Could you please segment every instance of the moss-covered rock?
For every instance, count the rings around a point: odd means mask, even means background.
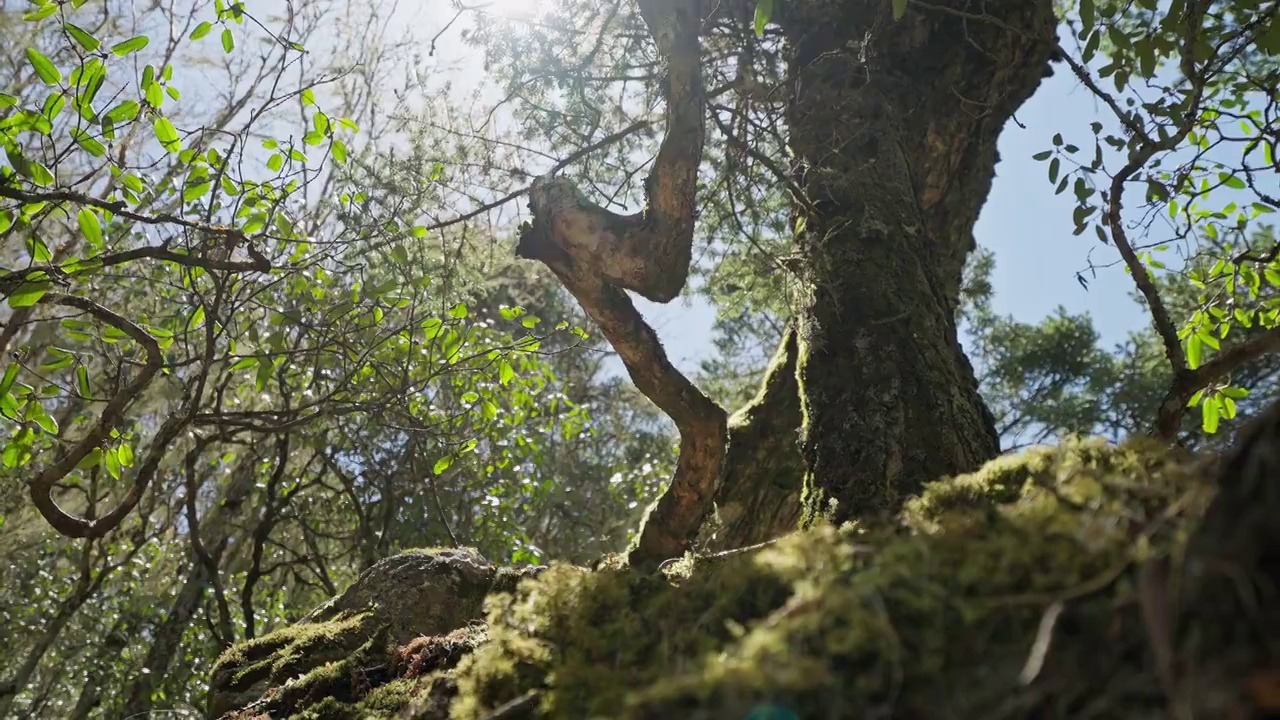
[[[267,712],[270,718],[307,709],[311,717],[340,718],[339,708],[349,702],[363,701],[384,709],[394,704],[391,697],[409,698],[408,688],[382,689],[382,685],[399,676],[387,662],[395,650],[429,637],[442,647],[465,646],[468,651],[482,635],[466,632],[469,623],[481,617],[484,598],[492,591],[512,590],[521,577],[533,574],[537,569],[514,570],[494,567],[473,549],[418,549],[375,563],[347,590],[309,613],[301,622],[227,649],[215,666],[208,702],[208,716],[217,718],[236,710],[243,719]],[[432,660],[431,668],[455,665],[462,652],[452,652]]]
[[[1177,611],[1187,585],[1204,582],[1185,573],[1185,556],[1217,488],[1202,463],[1151,442],[1135,441],[1118,447],[1096,440],[1073,441],[996,460],[975,474],[934,482],[906,505],[897,521],[871,526],[822,527],[791,535],[759,551],[684,558],[658,576],[632,572],[612,561],[593,570],[558,565],[523,583],[511,575],[486,599],[487,625],[448,635],[437,628],[395,650],[375,651],[368,620],[356,613],[378,602],[333,604],[315,616],[326,620],[233,649],[219,666],[222,688],[236,686],[236,677],[267,678],[269,717],[380,720],[489,720],[493,718],[803,720],[834,718],[1081,718],[1246,717],[1244,695],[1258,679],[1259,648],[1276,648],[1280,631],[1238,603],[1236,589],[1197,596],[1193,618]],[[306,668],[322,673],[304,697],[285,680]],[[363,686],[340,679],[363,670]],[[360,632],[338,643],[348,627],[361,627]]]

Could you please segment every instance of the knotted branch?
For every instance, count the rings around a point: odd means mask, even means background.
[[[652,170],[645,182],[647,206],[643,212],[624,217],[589,202],[568,179],[541,178],[530,188],[530,205],[535,221],[523,230],[517,250],[518,257],[540,260],[552,270],[596,324],[623,361],[635,385],[675,422],[681,436],[680,454],[672,484],[650,512],[630,558],[634,567],[649,567],[685,551],[703,523],[722,480],[727,440],[727,414],[672,365],[653,329],[644,320],[624,290],[631,290],[653,301],[667,302],[679,295],[687,280],[695,221],[697,175],[705,134],[705,105],[698,34],[700,22],[698,3],[687,0],[639,0],[640,11],[668,67],[666,132]]]

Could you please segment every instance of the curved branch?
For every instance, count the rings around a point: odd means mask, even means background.
[[[551,224],[550,240],[611,285],[629,290],[655,302],[668,302],[677,297],[687,281],[696,215],[697,176],[705,137],[705,93],[701,70],[698,3],[684,0],[640,0],[640,11],[667,65],[666,100],[666,132],[653,166],[645,182],[647,206],[641,213],[622,216],[588,201],[569,179],[538,178],[529,189],[531,207]]]
[[[671,485],[650,509],[629,559],[634,568],[653,569],[662,561],[685,553],[705,520],[723,480],[728,435],[727,414],[672,365],[656,334],[637,311],[625,289],[662,303],[675,298],[685,285],[691,260],[698,172],[705,134],[705,105],[699,41],[699,3],[686,0],[639,0],[640,11],[667,65],[666,132],[645,186],[649,206],[638,215],[620,216],[589,202],[569,180],[543,176],[534,181],[528,193],[534,222],[523,229],[516,251],[517,256],[541,261],[550,268],[592,318],[623,361],[635,386],[675,422],[680,434],[680,455]]]
[[[173,417],[166,421],[153,441],[151,452],[135,474],[134,484],[127,496],[111,511],[93,520],[75,516],[62,509],[52,497],[53,486],[67,475],[93,450],[101,446],[110,433],[119,423],[128,404],[138,397],[162,367],[163,355],[157,341],[145,330],[133,322],[86,298],[58,293],[48,293],[40,299],[40,304],[58,305],[78,309],[124,332],[143,347],[146,357],[145,364],[131,382],[119,389],[102,410],[97,425],[69,451],[28,483],[30,496],[37,510],[60,534],[76,538],[99,538],[116,527],[141,499],[142,493],[159,463],[158,449],[163,449],[175,438],[180,427]]]

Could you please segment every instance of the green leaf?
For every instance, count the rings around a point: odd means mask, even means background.
[[[763,37],[764,31],[772,16],[773,10],[773,0],[757,0],[754,18],[754,26],[757,37]]]
[[[1217,396],[1206,397],[1202,407],[1202,428],[1206,433],[1213,434],[1217,432],[1219,426],[1221,406]]]
[[[202,303],[193,313],[187,325],[188,329],[193,330],[202,326],[205,320],[205,310]]]
[[[203,20],[190,34],[189,39],[194,41],[202,38],[208,35],[212,28],[212,23]]]
[[[1235,189],[1246,189],[1246,184],[1244,180],[1232,174],[1224,173],[1219,173],[1219,180],[1226,186]]]
[[[1032,156],[1034,160],[1039,161],[1043,161],[1048,159],[1052,156],[1053,152],[1052,150],[1047,150],[1035,154]]]
[[[300,95],[301,101],[304,106],[311,106],[316,104],[315,94],[313,88],[306,88],[301,91]]]
[[[140,111],[141,107],[137,101],[131,100],[125,100],[107,112],[104,116],[104,121],[108,121],[114,124],[119,124],[136,119]]]
[[[117,453],[120,464],[125,467],[132,467],[135,459],[134,451],[130,445],[126,443],[122,443],[118,448]]]
[[[906,11],[908,3],[908,0],[893,0],[892,10],[894,19],[897,20],[901,19],[904,15]]]
[[[110,476],[115,479],[120,479],[121,475],[121,468],[118,456],[118,452],[114,448],[109,450],[105,453],[104,460],[104,464],[107,471]]]
[[[438,476],[447,470],[453,463],[453,456],[445,456],[436,462],[433,467],[433,473]]]
[[[145,48],[149,43],[149,37],[140,35],[113,45],[112,49],[112,53],[119,57],[123,57],[129,54]]]
[[[459,319],[465,319],[468,315],[468,309],[465,303],[460,302],[450,309],[449,314],[453,317]]]
[[[100,42],[92,34],[73,24],[69,23],[65,23],[65,28],[75,41],[87,52],[94,52],[100,46]]]
[[[26,48],[25,52],[28,60],[41,80],[48,85],[55,85],[61,82],[62,78],[62,74],[50,60],[34,48]]]
[[[1081,0],[1079,8],[1083,32],[1087,33],[1093,28],[1096,18],[1096,10],[1094,0]]]
[[[57,435],[59,428],[56,422],[44,409],[42,405],[33,398],[27,405],[25,415],[25,419],[34,423],[44,431],[51,435]]]
[[[91,208],[85,207],[80,210],[77,216],[78,224],[83,235],[90,244],[96,246],[101,246],[104,242],[101,225],[96,212]]]
[[[208,193],[212,186],[212,181],[206,180],[189,185],[185,189],[183,193],[183,198],[184,202],[193,202],[201,198]]]
[[[1192,335],[1187,340],[1187,349],[1186,347],[1187,360],[1189,368],[1194,370],[1202,364],[1202,341],[1199,335]]]
[[[71,128],[70,133],[74,141],[84,150],[95,157],[103,157],[106,152],[106,148],[97,140],[79,128]]]
[[[19,102],[19,98],[13,95],[5,93],[0,93],[0,109],[8,108],[16,106]]]
[[[77,384],[77,390],[82,397],[87,398],[91,396],[91,388],[88,370],[86,366],[81,365],[77,367],[75,372]]]
[[[345,165],[348,159],[346,145],[340,140],[334,139],[331,143],[331,151],[336,162],[340,165]]]
[[[76,465],[76,469],[84,470],[88,470],[98,465],[102,460],[103,454],[101,448],[95,447],[86,454]]]
[[[235,49],[235,40],[234,35],[230,27],[224,27],[221,34],[221,43],[225,53],[230,54]]]
[[[180,149],[181,143],[177,132],[171,121],[167,118],[162,117],[157,119],[154,126],[154,130],[156,138],[167,151],[174,152]]]
[[[0,378],[0,395],[6,395],[12,387],[20,368],[18,364],[11,362],[5,371],[3,378]]]
[[[1250,390],[1240,387],[1227,387],[1220,390],[1221,394],[1229,398],[1237,400],[1244,399],[1250,395]]]
[[[508,361],[504,359],[499,363],[499,380],[502,385],[507,385],[515,378],[516,374],[514,370]]]
[[[27,281],[18,286],[8,297],[8,303],[10,307],[15,309],[34,306],[48,291],[53,285],[48,281]]]

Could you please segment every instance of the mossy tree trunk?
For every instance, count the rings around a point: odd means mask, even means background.
[[[798,184],[806,194],[797,204],[799,265],[804,289],[796,314],[799,322],[798,378],[802,413],[801,454],[807,467],[804,498],[806,522],[825,515],[837,521],[891,511],[926,481],[974,469],[998,452],[998,441],[991,415],[981,400],[973,371],[959,344],[955,319],[964,260],[974,246],[972,230],[994,175],[997,136],[1046,74],[1054,42],[1055,21],[1049,0],[997,3],[958,1],[912,5],[895,21],[890,3],[861,0],[792,0],[782,5],[779,20],[788,40],[790,95],[787,116]]]

